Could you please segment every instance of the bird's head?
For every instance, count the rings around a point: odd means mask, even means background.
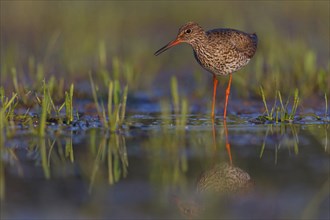
[[[201,38],[205,36],[205,32],[204,31],[197,23],[193,22],[189,22],[182,26],[181,26],[177,35],[176,39],[170,42],[166,45],[157,51],[155,53],[156,56],[160,54],[170,48],[178,44],[183,43],[193,44]]]

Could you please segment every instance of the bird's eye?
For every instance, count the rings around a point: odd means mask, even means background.
[[[188,29],[184,32],[188,34],[191,33],[191,29]]]

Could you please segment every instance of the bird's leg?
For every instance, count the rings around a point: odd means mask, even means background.
[[[212,109],[211,118],[214,119],[214,112],[215,106],[216,92],[218,84],[218,78],[217,80],[215,73],[213,76],[213,94],[212,105]]]
[[[228,100],[230,93],[231,84],[232,80],[232,74],[229,75],[229,80],[228,85],[226,91],[225,105],[224,110],[224,120],[226,120],[226,116],[227,110]]]

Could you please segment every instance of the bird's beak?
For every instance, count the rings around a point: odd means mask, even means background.
[[[168,43],[168,44],[161,48],[153,54],[156,56],[157,56],[168,49],[180,43],[182,43],[182,40],[181,40],[177,38],[177,39],[174,40]]]

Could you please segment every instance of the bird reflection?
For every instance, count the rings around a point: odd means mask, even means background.
[[[198,193],[211,193],[228,194],[241,192],[245,190],[250,187],[251,183],[251,179],[249,174],[243,170],[238,167],[236,167],[227,163],[220,163],[215,165],[210,169],[206,170],[202,173],[198,179],[196,189]]]
[[[242,169],[238,167],[233,165],[231,153],[230,144],[227,125],[225,119],[222,127],[224,127],[226,150],[228,154],[228,162],[216,162],[216,160],[211,168],[204,170],[198,178],[196,182],[195,191],[192,198],[187,200],[182,200],[178,197],[175,197],[174,200],[182,215],[189,218],[200,218],[203,213],[205,213],[205,209],[210,200],[219,199],[225,199],[234,196],[244,195],[244,194],[252,189],[254,184],[250,176],[247,172]],[[217,133],[215,127],[214,121],[212,119],[212,130],[214,149],[217,149],[216,135]]]

